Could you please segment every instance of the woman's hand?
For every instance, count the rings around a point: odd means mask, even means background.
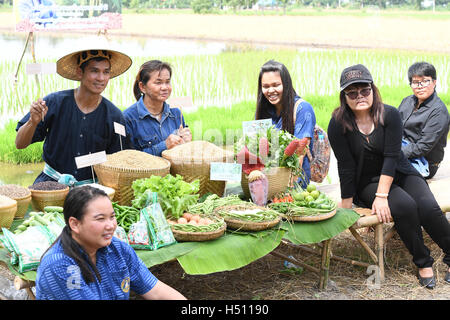
[[[180,128],[178,130],[178,135],[182,138],[184,142],[188,142],[192,141],[192,135],[190,129],[188,127],[184,127],[184,128],[180,126]]]
[[[170,149],[180,144],[182,144],[184,143],[183,139],[179,136],[174,134],[170,134],[165,141],[167,149]]]
[[[372,209],[372,214],[376,214],[378,218],[379,221],[383,223],[387,223],[391,221],[392,219],[388,202],[387,198],[377,197],[376,196],[374,202],[373,200]]]

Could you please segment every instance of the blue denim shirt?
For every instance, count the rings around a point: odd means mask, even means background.
[[[313,150],[313,146],[314,128],[316,124],[316,119],[315,114],[313,108],[310,103],[303,101],[298,105],[297,111],[294,132],[294,136],[300,139],[307,137],[307,138],[311,138],[309,146],[309,150]],[[309,159],[306,155],[304,158],[302,167],[305,173],[307,181],[301,181],[301,179],[298,181],[301,185],[306,187],[311,178],[310,165]],[[272,123],[277,129],[282,130],[282,117],[276,115],[276,111],[275,106],[269,109],[272,119]],[[294,99],[295,104],[299,98],[301,97],[297,96]]]
[[[186,127],[184,120],[182,117],[181,110],[177,108],[170,108],[169,104],[164,101],[161,122],[150,114],[143,101],[143,96],[137,102],[129,107],[123,112],[125,120],[126,129],[131,141],[131,145],[137,150],[145,152],[157,156],[161,156],[162,151],[166,150],[167,148],[165,141],[169,135],[173,133],[179,128],[181,123]]]

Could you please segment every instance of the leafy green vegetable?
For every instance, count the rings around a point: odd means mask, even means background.
[[[267,138],[269,145],[269,152],[267,156],[264,160],[265,168],[268,169],[274,167],[284,167],[291,168],[294,176],[301,176],[303,173],[301,166],[299,166],[299,156],[295,153],[291,156],[285,158],[283,157],[284,151],[291,141],[298,138],[286,131],[276,129],[274,125],[264,130],[247,135],[245,135],[234,144],[234,153],[237,154],[245,145],[251,153],[260,156],[259,147],[259,141],[261,137]]]
[[[148,178],[138,179],[132,183],[132,188],[134,192],[134,198],[132,201],[132,206],[141,209],[147,206],[151,201],[151,192],[157,192],[159,202],[166,216],[170,217],[179,218],[184,213],[188,206],[197,203],[199,196],[198,192],[200,188],[200,180],[197,179],[190,183],[184,181],[182,176],[177,174],[176,176],[169,174],[163,177],[154,175]]]

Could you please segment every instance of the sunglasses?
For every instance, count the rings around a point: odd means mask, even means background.
[[[360,91],[354,90],[346,92],[344,92],[347,97],[352,100],[356,100],[360,93],[363,97],[365,97],[369,96],[372,90],[372,88],[370,87],[362,89]]]

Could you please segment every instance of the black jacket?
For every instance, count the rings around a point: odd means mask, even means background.
[[[379,171],[374,174],[373,163],[364,162],[365,156],[368,153],[364,135],[356,128],[352,131],[347,131],[343,134],[343,126],[332,117],[329,123],[328,130],[328,135],[329,141],[337,160],[341,192],[341,197],[344,199],[354,197],[353,203],[357,203],[357,195],[358,187],[364,187],[361,183],[367,182],[369,178],[379,178],[380,175],[387,175],[395,178],[397,172],[421,176],[412,166],[401,150],[402,132],[402,128],[401,121],[398,110],[394,107],[384,104],[383,125],[378,125],[369,136],[371,150],[381,161],[381,165]],[[372,173],[372,177],[367,176]]]
[[[431,96],[420,105],[417,111],[413,112],[418,101],[417,97],[413,95],[404,98],[398,109],[402,120],[404,130],[403,137],[411,143],[404,146],[401,149],[407,158],[414,158],[424,156],[429,163],[438,163],[442,161],[444,157],[444,149],[446,145],[450,121],[450,115],[445,105],[435,92]]]

